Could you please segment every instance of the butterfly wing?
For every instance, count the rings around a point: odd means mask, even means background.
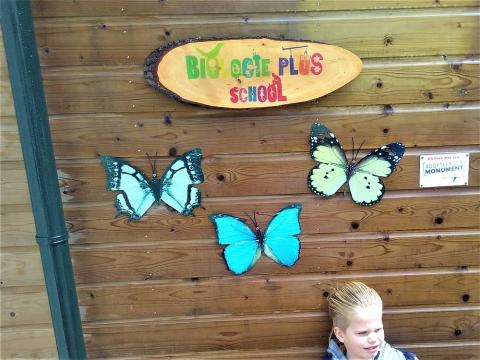
[[[248,272],[255,264],[261,256],[261,248],[257,242],[247,241],[241,241],[234,244],[227,246],[224,250],[224,258],[229,270],[238,275]]]
[[[361,205],[373,205],[379,202],[383,197],[385,190],[384,185],[380,177],[386,177],[390,176],[403,156],[406,147],[400,143],[391,143],[373,151],[361,160],[355,168],[355,170],[349,180],[349,186],[353,201]]]
[[[308,187],[314,194],[326,197],[330,196],[336,193],[339,188],[346,182],[347,178],[345,169],[341,167],[335,165],[329,164],[319,164],[310,171],[308,178]]]
[[[153,204],[156,199],[147,177],[140,171],[132,166],[127,162],[118,158],[103,155],[102,160],[106,175],[106,189],[112,191],[121,191],[116,198],[115,204],[117,208],[117,215],[124,214],[128,215],[130,220],[139,220]]]
[[[293,266],[298,261],[300,254],[300,242],[297,236],[301,231],[299,219],[300,212],[302,208],[302,204],[293,204],[279,211],[271,220],[266,229],[264,236],[264,251],[267,256],[281,265],[289,267]]]
[[[316,161],[323,163],[336,164],[336,165],[345,166],[348,164],[344,150],[333,132],[331,132],[325,125],[318,123],[314,123],[311,128],[310,143],[311,147],[310,149],[312,158]]]
[[[346,171],[348,163],[343,149],[333,132],[322,124],[316,123],[312,125],[310,138],[311,146],[311,155],[314,160],[321,163],[312,169],[308,176],[308,187],[313,193],[322,196],[331,196],[347,181]]]
[[[251,269],[260,257],[261,253],[261,249],[258,242],[255,234],[243,221],[236,217],[225,214],[210,214],[209,219],[214,223],[219,245],[227,245],[223,253],[224,258],[227,265],[228,269],[237,275],[243,274]]]
[[[162,185],[160,199],[183,215],[191,215],[194,208],[201,206],[201,195],[199,190],[192,185],[203,183],[204,178],[201,166],[201,160],[202,154],[200,149],[194,149],[179,157],[171,163],[163,175],[160,181]]]

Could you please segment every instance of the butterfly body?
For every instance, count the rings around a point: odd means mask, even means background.
[[[147,179],[148,189],[150,189],[152,194],[154,198],[154,204],[159,205],[160,205],[161,201],[162,188],[162,184],[161,179],[158,179],[156,173],[152,174],[152,179],[148,180]]]
[[[349,163],[341,145],[333,133],[322,124],[314,123],[311,130],[311,158],[321,163],[310,171],[308,178],[308,186],[314,194],[326,197],[334,194],[344,183],[349,191],[354,202],[361,205],[373,205],[380,201],[384,194],[384,185],[380,177],[386,177],[391,175],[404,153],[405,146],[400,143],[393,143],[377,148],[358,162],[355,154]]]
[[[255,236],[255,240],[258,244],[262,251],[264,250],[264,239],[263,234],[260,229],[260,228],[257,223],[254,223],[255,228],[254,230]]]
[[[347,182],[349,181],[352,176],[355,172],[356,166],[356,161],[354,160],[348,164],[346,168],[346,172]]]
[[[106,174],[106,184],[107,190],[120,192],[117,196],[115,202],[117,210],[117,215],[127,214],[130,220],[139,220],[153,204],[159,205],[163,202],[183,215],[191,215],[194,208],[199,207],[201,200],[200,192],[192,185],[202,183],[204,179],[200,164],[201,158],[201,149],[193,149],[173,161],[166,170],[160,179],[157,175],[155,166],[152,166],[152,176],[151,180],[142,172],[123,159],[107,156],[102,156],[102,161]]]
[[[209,216],[210,220],[214,223],[219,244],[226,245],[223,252],[224,259],[227,265],[228,269],[237,275],[240,275],[250,270],[258,260],[263,252],[274,261],[284,266],[291,267],[298,261],[300,253],[300,242],[297,236],[300,232],[299,216],[302,206],[299,204],[293,204],[279,211],[271,220],[263,234],[254,217],[251,221],[255,224],[253,232],[243,220],[228,214],[213,214]]]

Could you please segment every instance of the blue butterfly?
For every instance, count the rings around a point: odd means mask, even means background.
[[[299,219],[300,212],[302,208],[302,204],[293,204],[282,209],[271,219],[264,233],[261,232],[254,214],[254,218],[250,218],[254,225],[256,231],[253,231],[246,225],[244,221],[236,217],[226,214],[212,214],[208,217],[214,223],[217,235],[218,241],[220,245],[228,245],[224,248],[223,255],[228,269],[237,275],[240,275],[250,270],[255,264],[260,257],[263,250],[267,256],[279,264],[287,267],[291,267],[298,261],[300,254],[300,242],[297,236],[301,231]]]
[[[344,150],[334,134],[322,124],[314,123],[311,129],[311,158],[321,163],[310,171],[308,178],[308,186],[314,194],[326,197],[334,194],[345,182],[350,190],[352,200],[356,203],[362,205],[374,205],[382,199],[385,191],[384,185],[380,177],[386,177],[390,176],[403,156],[406,147],[400,143],[393,143],[377,148],[358,162],[355,160],[361,147],[356,152],[353,148],[352,162],[348,163]]]
[[[171,163],[159,180],[157,176],[155,163],[149,159],[152,169],[152,177],[150,181],[145,174],[124,160],[108,156],[103,156],[102,161],[106,174],[106,189],[112,191],[121,191],[116,198],[117,216],[124,214],[129,215],[129,220],[139,220],[155,202],[158,206],[162,201],[183,215],[191,215],[194,208],[201,206],[201,195],[199,190],[191,185],[203,183],[204,179],[201,167],[201,158],[202,154],[200,149],[194,149],[179,157]]]

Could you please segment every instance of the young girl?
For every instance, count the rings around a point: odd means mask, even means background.
[[[332,319],[333,327],[326,355],[322,360],[418,360],[414,353],[399,350],[392,347],[384,340],[384,332],[382,320],[383,303],[380,297],[376,291],[360,282],[350,282],[334,290],[328,298],[329,313]]]

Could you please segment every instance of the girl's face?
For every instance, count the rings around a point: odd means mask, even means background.
[[[384,340],[384,333],[382,319],[382,306],[373,306],[360,309],[351,316],[350,322],[346,330],[339,327],[334,328],[335,335],[345,346],[347,350],[347,358],[350,360],[370,360],[374,358],[378,352]]]

